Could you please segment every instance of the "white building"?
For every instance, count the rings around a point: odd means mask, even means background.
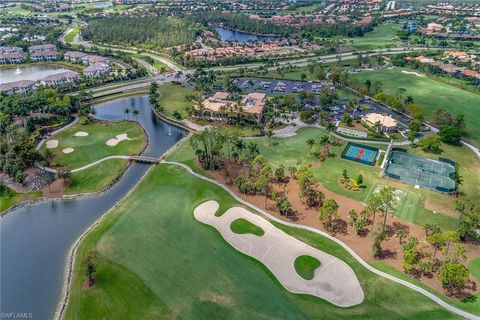
[[[101,76],[107,74],[111,71],[111,68],[109,64],[103,63],[97,63],[90,65],[84,69],[83,74],[88,77],[92,78]]]
[[[36,86],[35,81],[29,80],[23,80],[19,81],[11,82],[0,84],[0,92],[4,92],[8,94],[19,93],[19,94],[23,94],[31,92],[35,90],[36,90]]]
[[[29,47],[29,51],[30,53],[39,52],[46,52],[51,51],[49,52],[55,51],[56,53],[57,49],[56,46],[52,44],[45,44],[41,45],[34,45]]]
[[[80,75],[78,72],[72,71],[68,71],[66,72],[50,75],[41,79],[41,83],[46,86],[59,86],[68,84],[73,83],[78,80],[80,79]]]
[[[92,65],[98,63],[100,63],[109,64],[109,60],[106,58],[101,56],[95,55],[86,55],[81,58],[83,64],[88,65]]]
[[[20,53],[3,53],[5,54],[0,54],[0,64],[21,63],[24,61],[24,55]]]
[[[69,51],[64,54],[64,59],[71,62],[76,63],[82,63],[82,59],[88,54],[82,52],[74,51]]]
[[[30,60],[33,61],[53,61],[58,60],[59,56],[58,52],[56,51],[37,51],[30,54]]]

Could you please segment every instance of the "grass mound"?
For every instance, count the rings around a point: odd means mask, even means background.
[[[240,234],[252,234],[258,236],[263,236],[264,234],[264,230],[256,225],[245,219],[241,218],[240,218],[233,221],[230,226],[231,230],[235,233]]]
[[[306,280],[310,280],[313,279],[315,270],[321,265],[320,261],[317,259],[311,256],[306,255],[302,255],[302,256],[297,257],[294,263],[294,266],[296,271],[300,276]]]

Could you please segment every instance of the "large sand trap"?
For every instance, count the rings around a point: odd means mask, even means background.
[[[243,208],[237,207],[230,208],[221,217],[216,217],[215,213],[219,207],[218,201],[208,201],[195,208],[194,215],[198,221],[215,227],[229,244],[239,251],[253,257],[263,263],[275,276],[288,291],[301,294],[309,294],[324,299],[337,306],[348,307],[360,304],[364,298],[364,294],[355,274],[347,264],[333,256],[312,247],[285,233],[263,218],[250,212]],[[295,269],[294,264],[295,259],[302,255],[308,255],[318,259],[322,264],[316,269],[312,280],[306,280],[299,276]],[[231,231],[230,224],[238,218],[242,218],[262,228],[265,233],[261,236],[250,234],[237,234]]]
[[[84,137],[89,135],[87,132],[79,131],[75,133],[74,136],[77,137]]]
[[[405,71],[407,70],[402,70],[402,73],[407,74],[412,74],[417,76],[418,77],[425,77],[425,75],[415,72]]]
[[[57,140],[49,140],[47,141],[46,142],[46,148],[50,149],[54,149],[58,147],[59,143],[59,141]]]
[[[109,146],[115,146],[120,142],[124,140],[131,140],[129,139],[127,134],[119,134],[118,136],[117,134],[115,138],[112,138],[106,141],[106,144]]]
[[[74,150],[74,148],[69,148],[71,147],[67,148],[66,148],[62,150],[63,153],[68,154],[73,152]]]

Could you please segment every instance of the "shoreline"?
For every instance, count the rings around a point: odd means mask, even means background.
[[[79,236],[72,245],[66,258],[64,277],[60,300],[58,303],[53,320],[59,320],[63,319],[64,313],[69,302],[70,292],[77,250],[84,238],[92,231],[115,209],[132,193],[137,189],[141,182],[143,182],[155,166],[153,164],[126,194],[122,198],[103,214],[88,228]],[[185,137],[178,141],[170,148],[162,154],[159,158],[161,160],[174,150],[185,140],[191,135],[187,134]]]

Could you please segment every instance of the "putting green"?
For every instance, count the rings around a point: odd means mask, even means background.
[[[425,297],[391,281],[378,277],[361,266],[339,245],[321,236],[302,230],[275,224],[280,229],[321,250],[338,257],[350,265],[358,277],[365,292],[364,303],[351,308],[340,308],[314,297],[289,293],[276,281],[262,264],[239,253],[226,243],[216,230],[200,225],[192,215],[195,207],[208,200],[219,201],[221,212],[239,204],[221,188],[194,177],[181,168],[171,165],[161,165],[154,168],[146,179],[89,234],[83,240],[77,252],[70,298],[65,319],[97,319],[101,318],[122,319],[168,319],[174,318],[193,319],[310,319],[314,318],[335,319],[342,317],[350,319],[390,319],[394,318],[423,319],[427,316],[436,319],[454,319],[458,318]],[[86,279],[82,261],[92,247],[98,251],[97,284],[92,288],[86,290],[83,286]]]
[[[50,149],[53,153],[52,166],[61,166],[65,165],[71,169],[75,169],[81,167],[108,156],[115,155],[132,155],[137,154],[142,150],[146,143],[147,139],[141,127],[138,123],[131,121],[107,122],[97,121],[85,124],[81,120],[67,129],[51,137],[52,140],[58,140],[59,144],[56,148]],[[105,143],[120,134],[127,134],[128,139],[120,142],[114,146],[110,146]],[[61,152],[67,148],[73,148],[74,152],[68,153]],[[86,132],[88,136],[74,136],[79,132]],[[44,151],[46,146],[41,147]]]
[[[313,257],[307,255],[304,255],[297,257],[294,263],[294,265],[295,269],[300,276],[304,279],[309,280],[313,279],[315,271],[321,264],[319,260]]]
[[[260,236],[264,235],[264,230],[247,220],[242,218],[239,218],[232,222],[230,226],[231,230],[235,233],[240,234],[251,234],[255,235]]]

